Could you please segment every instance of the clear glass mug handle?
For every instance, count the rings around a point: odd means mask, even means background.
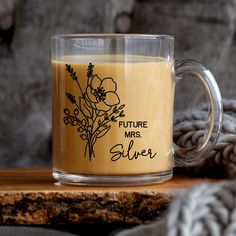
[[[195,165],[202,161],[202,160],[206,159],[207,155],[212,149],[216,143],[221,129],[222,119],[222,112],[223,112],[221,96],[218,86],[211,72],[197,61],[189,59],[183,60],[177,60],[175,63],[175,76],[174,80],[176,84],[181,80],[187,75],[192,75],[198,79],[202,84],[208,98],[210,105],[210,114],[209,125],[208,130],[204,138],[200,144],[194,147],[190,148],[183,148],[178,146],[174,144],[175,158],[175,166],[188,166]]]

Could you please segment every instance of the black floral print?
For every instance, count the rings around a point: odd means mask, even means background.
[[[101,138],[106,135],[111,128],[111,122],[117,122],[117,119],[125,116],[124,111],[125,104],[120,105],[120,99],[117,93],[117,83],[110,77],[100,78],[97,74],[93,75],[94,65],[91,63],[89,63],[87,71],[87,85],[84,93],[81,86],[79,82],[79,78],[74,70],[71,65],[65,64],[66,71],[70,74],[71,79],[77,84],[79,91],[78,100],[75,95],[71,94],[70,92],[66,92],[66,96],[75,107],[72,113],[68,108],[63,109],[65,115],[63,119],[65,125],[70,125],[75,127],[80,134],[80,138],[86,142],[86,148],[85,146],[84,156],[87,156],[91,161],[93,156],[95,158],[94,146],[96,143],[97,139]]]

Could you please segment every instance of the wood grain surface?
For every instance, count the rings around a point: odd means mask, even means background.
[[[120,223],[131,224],[148,223],[158,218],[167,210],[170,203],[174,196],[185,189],[199,183],[206,182],[214,182],[217,180],[207,179],[192,178],[185,176],[175,176],[173,179],[161,184],[133,187],[96,187],[65,185],[56,182],[52,177],[50,169],[0,169],[0,224],[78,224],[101,223]]]

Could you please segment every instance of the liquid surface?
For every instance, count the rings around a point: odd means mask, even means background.
[[[59,61],[52,60],[53,102],[53,161],[54,169],[71,173],[88,174],[111,175],[155,173],[170,170],[173,166],[172,153],[172,140],[174,85],[172,80],[173,62],[156,58],[136,56],[129,57],[109,56],[72,56],[63,58]]]

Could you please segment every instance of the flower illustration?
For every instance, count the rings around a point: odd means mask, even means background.
[[[102,79],[97,76],[99,75],[94,75],[91,80],[91,82],[88,86],[86,91],[88,96],[89,101],[93,104],[90,104],[97,109],[95,110],[106,112],[110,110],[112,106],[116,105],[120,103],[120,99],[116,93],[117,87],[117,85],[111,77],[107,77]]]
[[[87,71],[87,86],[84,91],[82,90],[81,81],[77,75],[74,69],[71,65],[66,64],[65,67],[71,78],[78,86],[79,96],[77,97],[69,92],[66,92],[66,96],[68,100],[72,103],[74,107],[72,111],[67,108],[64,108],[64,113],[65,115],[63,119],[65,125],[70,125],[77,128],[76,129],[80,136],[81,140],[85,141],[86,144],[84,152],[84,156],[88,156],[90,161],[95,157],[94,145],[96,144],[97,140],[101,138],[107,134],[111,128],[111,123],[117,122],[117,120],[125,116],[124,111],[125,104],[120,104],[120,100],[116,92],[117,88],[117,84],[111,77],[107,77],[102,79],[96,74],[93,74],[94,65],[91,63],[89,63]]]

